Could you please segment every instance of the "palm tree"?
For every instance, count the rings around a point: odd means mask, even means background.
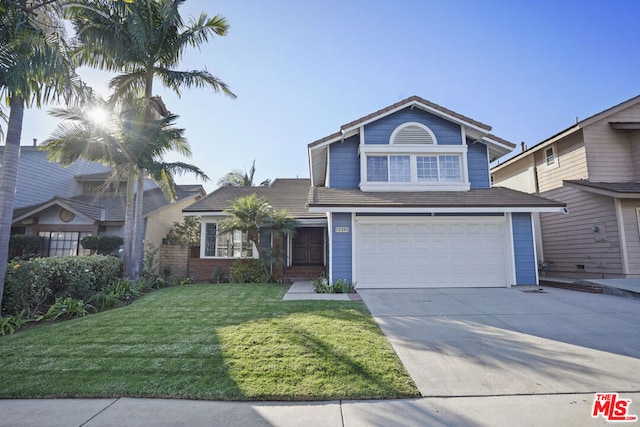
[[[256,169],[255,166],[255,159],[248,173],[245,169],[245,171],[235,170],[229,172],[222,178],[218,180],[217,184],[221,186],[255,186],[254,181],[254,177]],[[271,183],[271,179],[266,179],[259,184],[260,187],[268,187]]]
[[[273,240],[272,238],[271,260],[270,267],[272,271],[274,265],[282,267],[283,265],[284,251],[283,244],[285,235],[295,236],[297,227],[299,223],[296,219],[290,216],[286,210],[282,210],[273,212],[268,224],[271,229]],[[281,269],[278,268],[279,273],[275,276],[278,277],[281,275]]]
[[[270,273],[273,265],[280,257],[280,251],[282,243],[282,235],[286,233],[293,233],[298,223],[295,219],[289,216],[285,210],[277,211],[269,205],[267,201],[254,194],[236,199],[230,208],[223,211],[227,216],[218,223],[218,233],[224,233],[235,231],[242,231],[255,246],[258,252],[259,259],[264,263],[265,272]],[[270,228],[274,234],[274,246],[268,254],[260,243],[260,228]]]
[[[178,96],[182,87],[209,87],[230,97],[236,98],[226,84],[206,70],[175,71],[175,67],[179,65],[183,53],[188,46],[197,47],[209,41],[209,37],[226,35],[228,28],[227,20],[219,15],[209,19],[203,12],[198,19],[185,24],[178,10],[185,0],[137,0],[132,3],[116,2],[109,0],[79,0],[76,5],[70,6],[68,15],[77,34],[80,64],[122,73],[111,80],[109,85],[114,91],[114,98],[120,98],[141,89],[147,101],[152,98],[154,78],[159,78],[164,86],[171,88]],[[124,231],[133,233],[132,258],[132,277],[137,278],[142,256],[142,193],[144,172],[137,175],[137,193],[134,229]],[[150,111],[147,120],[151,120],[156,113]]]
[[[2,2],[0,6],[0,96],[10,108],[0,178],[0,302],[1,303],[8,253],[8,245],[12,220],[18,169],[18,164],[24,109],[35,105],[39,108],[42,104],[58,101],[62,96],[68,101],[82,89],[62,38],[64,32],[55,8],[48,8],[45,13],[36,16],[18,7]],[[26,5],[26,1],[16,2],[22,5]]]
[[[230,208],[224,211],[228,216],[218,223],[218,232],[223,233],[234,231],[241,231],[246,234],[249,241],[254,244],[258,252],[259,258],[263,258],[264,254],[263,249],[260,244],[260,228],[265,226],[270,223],[274,210],[264,199],[260,198],[254,193],[254,194],[236,199]]]
[[[195,166],[182,162],[163,162],[163,158],[169,151],[176,151],[185,156],[191,156],[190,148],[183,135],[185,130],[173,127],[177,116],[169,114],[165,117],[161,116],[153,120],[148,119],[148,101],[143,98],[130,98],[126,102],[114,104],[98,99],[94,106],[102,109],[115,108],[110,120],[102,124],[94,123],[90,108],[80,107],[53,110],[51,114],[64,120],[42,146],[49,152],[49,159],[67,165],[81,158],[102,163],[113,167],[111,181],[117,184],[122,176],[127,182],[125,213],[125,229],[131,229],[132,215],[134,203],[133,182],[135,176],[147,176],[154,180],[170,200],[175,199],[175,183],[174,178],[176,174],[191,173],[204,180],[208,180],[207,175]],[[129,246],[125,241],[125,274],[130,278],[132,273],[130,252],[132,247],[131,237],[125,234],[125,238],[129,237]],[[143,197],[139,190],[135,200]]]

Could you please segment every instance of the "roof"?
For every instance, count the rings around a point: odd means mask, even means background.
[[[347,208],[369,207],[374,208],[423,208],[427,209],[436,208],[440,209],[465,208],[552,208],[557,211],[565,207],[564,203],[554,201],[533,195],[502,187],[497,187],[490,189],[474,189],[467,191],[390,192],[363,192],[357,189],[337,189],[322,187],[313,187],[309,193],[309,207],[336,208],[342,207]]]
[[[182,212],[196,214],[219,213],[231,207],[234,201],[242,197],[254,194],[264,199],[274,208],[278,210],[286,209],[289,214],[296,218],[315,218],[324,217],[324,214],[310,213],[307,206],[307,198],[311,184],[310,179],[288,179],[278,178],[268,187],[244,187],[226,186],[220,187],[201,200],[184,209]]]
[[[487,134],[491,130],[491,126],[485,124],[472,119],[441,106],[418,96],[412,96],[403,100],[384,108],[343,125],[340,127],[340,131],[320,139],[309,144],[309,147],[313,147],[322,143],[333,139],[342,137],[344,130],[356,127],[385,115],[403,107],[409,106],[413,104],[420,104],[434,111],[440,112],[445,115],[455,118],[463,122],[466,122],[486,131]],[[514,147],[514,144],[509,143]]]
[[[621,183],[599,182],[592,182],[584,180],[566,180],[562,183],[572,187],[576,187],[586,191],[618,198],[640,198],[640,182],[627,182]]]
[[[106,222],[123,222],[125,217],[126,199],[122,196],[105,195],[86,195],[67,198],[55,197],[45,202],[38,204],[14,210],[13,220],[16,221],[35,214],[51,206],[56,204],[95,221]],[[143,211],[144,216],[171,203],[159,188],[155,188],[144,192]],[[189,186],[176,185],[176,196],[177,200],[194,197],[196,192],[193,188],[202,186]]]
[[[581,120],[546,139],[538,143],[497,165],[492,168],[492,170],[497,170],[507,165],[547,147],[557,141],[580,131],[586,126],[605,118],[640,102],[640,94],[613,106],[600,112]],[[617,122],[610,122],[612,128],[620,130],[638,130],[638,123],[633,121],[627,122],[615,121]]]
[[[491,160],[509,153],[516,145],[492,134],[490,126],[448,109],[418,96],[412,96],[403,100],[355,120],[340,126],[339,131],[308,144],[310,166],[314,186],[324,185],[327,163],[327,145],[340,141],[358,134],[362,126],[406,108],[418,108],[458,124],[466,129],[466,136],[483,142],[489,147]]]

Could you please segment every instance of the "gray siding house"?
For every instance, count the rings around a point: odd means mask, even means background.
[[[547,275],[576,278],[613,278],[640,277],[640,95],[578,122],[491,169],[494,185],[524,191],[567,204],[567,215],[552,215],[544,213],[535,216],[538,244],[538,256]]]
[[[100,164],[80,160],[67,167],[48,161],[46,153],[33,146],[22,146],[21,151],[11,234],[34,234],[44,237],[44,243],[39,255],[51,256],[83,255],[89,253],[78,243],[85,235],[106,234],[123,236],[125,202],[124,195],[126,184],[104,188],[110,169]],[[155,183],[147,179],[144,196],[145,240],[159,247],[173,222],[182,220],[181,209],[206,195],[201,185],[176,186],[177,200],[172,202],[167,199]],[[4,148],[0,147],[0,160]]]

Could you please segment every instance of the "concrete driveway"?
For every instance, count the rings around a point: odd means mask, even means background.
[[[531,293],[515,288],[457,289],[358,289],[359,293],[425,397],[496,396],[579,393],[593,393],[605,391],[627,393],[640,391],[640,301],[607,295],[585,293],[545,287],[544,293]]]

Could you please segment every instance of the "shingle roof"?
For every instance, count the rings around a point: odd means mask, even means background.
[[[501,187],[497,187],[490,189],[474,189],[467,191],[433,191],[411,192],[363,192],[357,189],[337,189],[321,187],[314,187],[309,191],[309,207],[405,207],[446,208],[515,207],[540,208],[544,207],[559,208],[567,206],[563,203],[557,202],[533,195]]]
[[[253,194],[265,199],[271,206],[278,210],[286,209],[289,214],[296,218],[311,218],[324,217],[324,214],[311,213],[308,211],[307,200],[309,189],[311,185],[310,179],[286,179],[278,178],[268,187],[238,187],[228,186],[220,187],[201,200],[182,210],[186,213],[191,212],[221,212],[230,207],[236,199]]]
[[[68,206],[76,211],[81,213],[96,221],[117,222],[124,222],[126,203],[125,197],[104,194],[106,195],[86,195],[67,198],[56,197],[45,202],[15,210],[12,218],[18,218],[30,212],[37,211],[49,205],[53,202],[58,202]],[[158,187],[144,192],[144,198],[143,215],[146,215],[155,210],[170,204],[163,192]],[[178,200],[195,195],[192,186],[188,186],[176,185],[176,196]]]
[[[409,105],[413,103],[419,103],[448,115],[487,131],[491,131],[491,126],[485,124],[453,111],[418,96],[412,96],[403,100],[341,126],[339,131],[330,135],[310,143],[308,146],[313,147],[324,142],[340,137],[342,134],[342,130],[354,127],[369,120],[405,105]],[[494,136],[493,138],[509,146],[516,147],[513,143]]]
[[[608,192],[625,194],[634,193],[640,193],[640,182],[608,183],[610,182],[593,182],[582,180],[567,180],[563,182],[571,185],[571,184],[585,187],[598,190],[603,190]]]

